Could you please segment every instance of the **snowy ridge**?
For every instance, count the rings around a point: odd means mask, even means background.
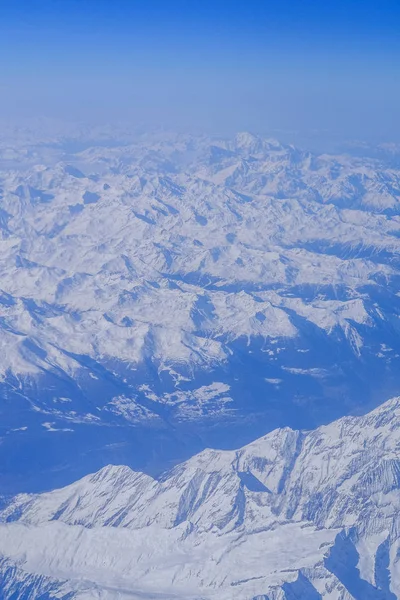
[[[277,430],[237,451],[206,450],[178,466],[158,480],[123,466],[109,466],[62,489],[39,495],[22,494],[5,503],[1,513],[0,537],[1,571],[4,598],[32,599],[49,590],[58,598],[208,598],[248,600],[259,597],[280,600],[302,599],[391,600],[400,597],[399,543],[400,463],[400,398],[395,398],[363,417],[346,417],[310,432],[300,432],[287,429]]]

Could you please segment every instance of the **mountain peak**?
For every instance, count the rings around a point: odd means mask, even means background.
[[[187,598],[189,589],[195,589],[199,598],[215,594],[223,600],[231,599],[233,588],[237,600],[259,597],[289,598],[302,589],[308,598],[321,597],[318,592],[329,589],[330,597],[338,598],[359,588],[376,590],[376,597],[385,599],[385,582],[389,576],[391,594],[397,597],[400,591],[396,568],[398,538],[394,534],[397,517],[388,507],[399,496],[398,455],[390,455],[390,448],[400,444],[400,427],[388,429],[381,416],[399,408],[398,397],[365,416],[351,418],[351,429],[342,435],[350,420],[345,418],[311,432],[277,430],[238,451],[208,450],[180,465],[157,481],[123,466],[109,466],[71,486],[41,495],[16,497],[0,513],[0,552],[7,560],[0,563],[0,581],[11,598],[11,588],[4,574],[10,567],[24,570],[18,577],[19,590],[34,581],[38,595],[51,583],[53,591],[65,590],[73,600],[79,597],[74,587],[76,580],[85,580],[88,589],[130,595],[138,590],[151,596],[155,589],[165,597]],[[343,556],[352,558],[343,563]]]
[[[233,141],[234,147],[238,150],[246,151],[251,154],[265,153],[271,150],[281,150],[283,147],[277,140],[270,138],[267,139],[254,134],[249,132],[244,131],[237,134]]]

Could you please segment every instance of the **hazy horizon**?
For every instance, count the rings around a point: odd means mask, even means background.
[[[279,3],[240,0],[232,2],[147,2],[64,1],[40,1],[34,2],[3,3],[0,12],[0,55],[2,59],[0,108],[2,121],[41,117],[97,123],[122,119],[142,127],[165,127],[225,134],[246,130],[264,134],[281,131],[338,138],[399,141],[400,133],[397,111],[400,100],[400,5],[392,1],[301,3],[287,0]]]

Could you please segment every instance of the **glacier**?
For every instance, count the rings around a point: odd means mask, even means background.
[[[235,451],[204,450],[157,479],[124,466],[109,465],[64,488],[41,494],[21,494],[3,501],[0,513],[0,582],[3,599],[36,600],[40,598],[85,599],[123,599],[127,598],[274,600],[394,600],[400,596],[400,511],[400,398],[393,398],[365,416],[347,417],[310,431],[298,431],[288,428],[278,429]]]

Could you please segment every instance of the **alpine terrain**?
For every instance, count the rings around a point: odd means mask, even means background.
[[[335,154],[321,154],[243,132],[229,139],[164,132],[140,133],[125,128],[64,130],[42,124],[39,128],[3,128],[0,147],[0,600],[97,599],[234,600],[394,600],[400,597],[400,449],[400,203],[400,146],[348,146]]]
[[[194,599],[347,600],[394,600],[400,596],[400,402],[398,398],[386,403],[364,417],[346,417],[310,432],[301,432],[287,428],[276,430],[237,451],[206,450],[173,469],[158,480],[124,466],[107,466],[67,487],[39,495],[21,494],[9,501],[0,513],[0,575],[4,599],[124,599],[135,598]]]

